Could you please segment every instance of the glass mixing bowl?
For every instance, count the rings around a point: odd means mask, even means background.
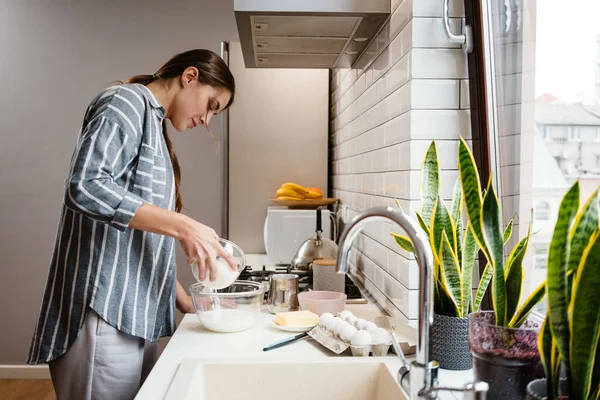
[[[199,283],[192,284],[189,289],[191,294],[195,311],[199,321],[207,329],[216,332],[230,333],[246,330],[254,325],[261,310],[264,294],[267,289],[266,284],[240,280],[223,289],[215,290],[204,287]]]

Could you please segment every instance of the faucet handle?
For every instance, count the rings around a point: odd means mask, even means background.
[[[437,398],[437,392],[445,391],[452,392],[460,392],[464,393],[463,399],[468,400],[486,400],[489,387],[488,383],[481,381],[476,381],[465,384],[462,388],[443,387],[436,385],[430,389],[424,390],[421,393],[422,396],[426,398]]]

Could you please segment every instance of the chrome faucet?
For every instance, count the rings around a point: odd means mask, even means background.
[[[370,209],[359,214],[346,226],[340,237],[336,270],[340,273],[344,274],[348,273],[350,252],[355,239],[362,229],[368,222],[377,221],[392,221],[405,231],[413,245],[415,257],[419,266],[419,297],[418,322],[418,334],[415,360],[409,364],[401,353],[400,347],[394,342],[394,347],[403,364],[398,373],[398,381],[410,400],[423,399],[436,399],[438,391],[456,391],[465,393],[465,399],[480,400],[485,400],[488,388],[487,382],[476,382],[468,384],[461,388],[448,388],[438,386],[437,374],[438,370],[438,363],[429,359],[429,353],[430,327],[433,322],[434,302],[433,294],[434,286],[434,260],[428,237],[416,222],[400,210],[382,207]]]

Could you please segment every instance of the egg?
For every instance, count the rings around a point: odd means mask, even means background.
[[[352,336],[351,341],[351,345],[356,346],[366,346],[371,344],[371,342],[372,338],[370,333],[364,330],[359,330]]]
[[[348,324],[343,326],[339,335],[342,340],[346,342],[349,342],[354,335],[356,332],[357,334],[357,329],[353,326],[348,323]]]
[[[346,322],[348,322],[350,325],[354,326],[355,322],[359,319],[354,316],[352,316],[348,318],[347,317]]]
[[[326,325],[326,329],[331,332],[334,332],[335,327],[340,323],[343,322],[340,318],[337,317],[333,317],[328,321]]]
[[[369,332],[371,333],[377,329],[378,328],[376,324],[372,322],[367,322],[364,329]]]
[[[353,313],[352,312],[348,310],[341,311],[343,312],[338,313],[338,317],[345,321],[350,317],[353,317]]]
[[[334,329],[334,335],[339,337],[344,328],[351,326],[346,321],[342,321],[336,325]]]
[[[377,328],[371,333],[372,339],[372,343],[375,344],[391,345],[392,344],[392,340],[391,335],[389,332],[382,328]]]
[[[326,327],[328,322],[332,319],[335,318],[331,313],[325,313],[321,315],[319,319],[319,326],[324,327]]]
[[[366,320],[359,318],[353,324],[356,329],[357,327],[357,330],[364,330],[366,326],[367,322]]]

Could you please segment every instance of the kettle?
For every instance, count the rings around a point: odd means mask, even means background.
[[[291,264],[292,269],[306,270],[310,270],[314,260],[325,259],[337,259],[338,246],[334,241],[322,235],[322,230],[321,209],[317,208],[316,212],[317,216],[316,227],[316,235],[309,238],[300,246],[293,258]]]

